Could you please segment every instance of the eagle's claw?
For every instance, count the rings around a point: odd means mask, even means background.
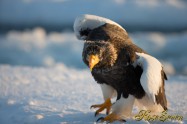
[[[125,122],[127,121],[123,119],[120,121]]]
[[[96,122],[100,122],[99,121],[103,122],[104,121],[104,117],[99,117],[101,118],[98,118]]]
[[[112,113],[110,114],[109,115],[105,117],[101,117],[97,119],[97,122],[100,122],[98,121],[102,122],[113,123],[111,122],[118,121],[125,122],[127,121],[123,119],[125,118],[121,118],[123,117],[114,113]]]
[[[100,113],[96,111],[95,113],[95,117]]]
[[[95,116],[96,116],[102,111],[105,109],[106,109],[106,114],[108,115],[110,111],[111,107],[112,104],[110,99],[107,99],[103,104],[93,105],[89,108],[91,109],[92,108],[100,108],[95,112]]]

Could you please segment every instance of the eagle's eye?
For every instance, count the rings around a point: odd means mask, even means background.
[[[88,28],[83,30],[82,28],[80,31],[80,35],[83,36],[88,36],[88,35],[91,30]]]
[[[142,66],[141,62],[138,62],[138,65],[141,66]]]

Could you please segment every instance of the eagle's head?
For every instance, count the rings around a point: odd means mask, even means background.
[[[74,33],[75,31],[76,37],[80,40],[86,40],[87,37],[91,31],[103,25],[108,24],[114,25],[118,27],[124,31],[125,32],[126,32],[124,28],[115,22],[109,19],[102,17],[94,15],[90,15],[86,14],[84,15],[78,16],[75,20],[73,28],[74,28]]]
[[[95,67],[106,67],[113,66],[113,65],[115,62],[117,58],[117,52],[113,45],[108,42],[102,41],[96,41],[98,42],[92,41],[86,41],[84,45],[83,54],[82,52],[83,60],[84,61],[86,65],[88,65],[91,71]]]
[[[106,67],[113,66],[116,61],[119,48],[124,41],[128,38],[128,35],[125,29],[121,26],[115,22],[109,19],[93,15],[81,15],[75,19],[74,26],[74,30],[76,35],[78,39],[83,40],[85,41],[84,45],[83,54],[83,60],[89,67],[91,71],[95,67]]]

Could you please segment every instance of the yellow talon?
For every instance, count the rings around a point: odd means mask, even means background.
[[[108,115],[111,109],[112,104],[110,98],[109,98],[102,104],[92,105],[91,108],[93,107],[94,108],[100,108],[95,112],[95,116],[96,116],[102,111],[105,109],[106,109],[106,114]]]

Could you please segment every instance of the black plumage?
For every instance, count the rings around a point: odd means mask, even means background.
[[[85,42],[83,52],[83,60],[85,64],[89,66],[87,57],[92,54],[97,55],[99,55],[100,62],[94,66],[94,67],[91,73],[96,81],[100,84],[104,83],[113,87],[117,92],[117,100],[120,99],[121,95],[125,98],[127,98],[130,94],[134,96],[135,98],[139,99],[145,96],[145,92],[141,85],[140,80],[141,75],[143,70],[140,66],[134,67],[133,67],[132,63],[136,60],[136,56],[135,52],[143,53],[147,53],[146,52],[134,44],[132,42],[128,35],[124,30],[119,27],[115,25],[107,23],[103,25],[96,28],[92,30],[88,29],[87,28],[86,33],[82,32],[85,35],[87,35],[86,40],[88,42]],[[165,109],[167,109],[167,103],[165,94],[164,89],[164,87],[161,87],[159,91],[158,95],[155,96],[157,104],[161,104],[161,106]],[[162,72],[162,81],[163,79],[162,85],[164,85],[164,78],[166,73]]]
[[[85,41],[83,50],[82,55],[84,63],[90,68],[92,75],[101,88],[104,100],[104,103],[90,106],[94,108],[100,108],[96,111],[95,116],[106,108],[106,114],[110,114],[104,118],[102,117],[97,120],[111,122],[116,121],[114,120],[123,121],[127,117],[131,116],[133,106],[136,102],[140,103],[138,104],[139,109],[146,109],[150,110],[154,113],[159,113],[167,109],[167,103],[164,86],[164,82],[167,78],[163,70],[162,64],[154,57],[145,52],[144,50],[139,47],[135,45],[129,37],[125,29],[115,22],[106,18],[101,17],[93,15],[89,15],[85,14],[87,15],[82,15],[76,18],[74,25],[74,30],[76,35],[78,39]],[[114,104],[111,103],[111,99],[117,94],[117,98]],[[111,108],[112,108],[112,112],[110,113]]]

